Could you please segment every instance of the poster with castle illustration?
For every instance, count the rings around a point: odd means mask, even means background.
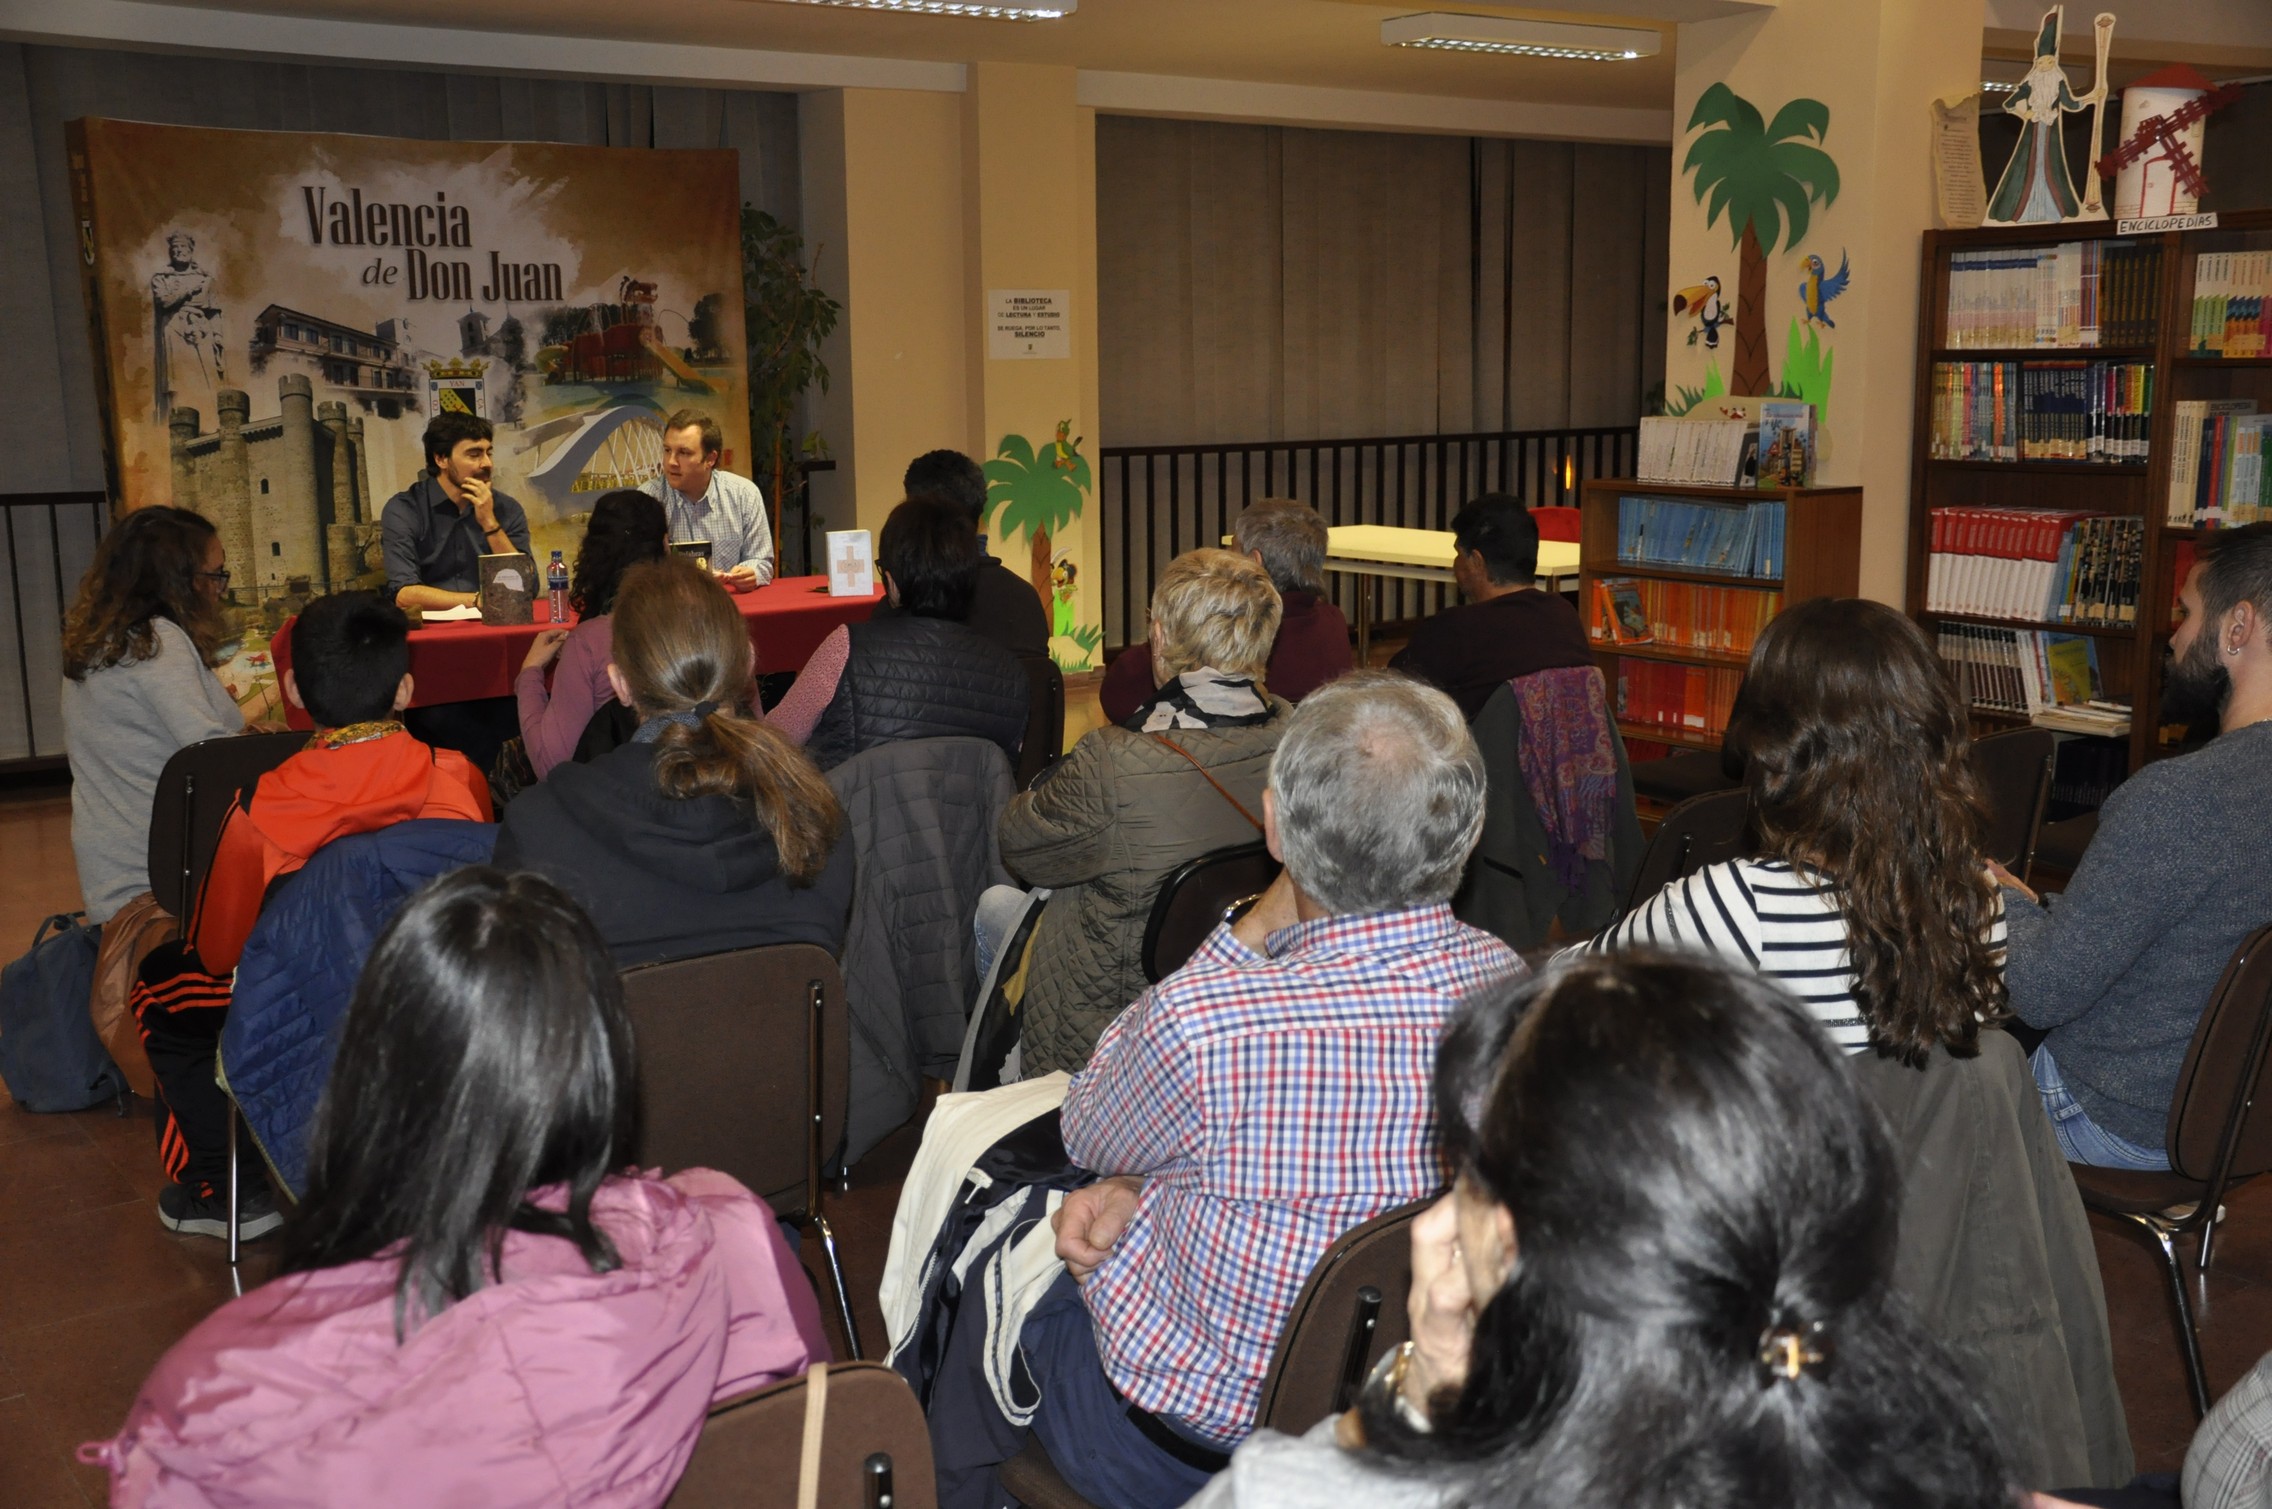
[[[496,425],[496,485],[527,508],[536,550],[573,549],[596,494],[660,475],[662,419],[683,407],[708,413],[723,429],[726,467],[747,473],[749,442],[736,154],[220,130],[89,119],[70,123],[70,158],[113,494],[123,509],[168,502],[206,513],[221,529],[234,573],[231,593],[249,608],[372,581],[379,569],[378,516],[388,498],[417,480],[425,423],[443,409],[477,413]]]

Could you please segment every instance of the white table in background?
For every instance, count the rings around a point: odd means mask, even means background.
[[[1390,578],[1450,584],[1455,580],[1452,567],[1456,549],[1452,532],[1359,524],[1329,528],[1325,570],[1358,577],[1357,608],[1357,664],[1368,664],[1376,582]],[[1561,582],[1579,575],[1580,546],[1576,542],[1541,541],[1535,582],[1542,590],[1559,590]]]

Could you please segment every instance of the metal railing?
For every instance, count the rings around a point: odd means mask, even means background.
[[[1533,506],[1576,504],[1579,483],[1598,477],[1630,476],[1637,454],[1637,426],[1463,434],[1100,449],[1100,541],[1104,557],[1104,644],[1116,648],[1144,636],[1151,585],[1156,573],[1183,550],[1218,543],[1247,504],[1265,497],[1293,497],[1317,509],[1329,526],[1371,524],[1442,530],[1466,499],[1486,491],[1511,492]],[[1379,618],[1384,624],[1413,619],[1445,606],[1448,588],[1428,582],[1383,582]],[[1345,613],[1353,614],[1357,584],[1335,575],[1328,585]]]
[[[0,770],[55,762],[65,754],[60,702],[62,618],[106,525],[107,497],[102,491],[0,494],[0,539],[6,550],[5,600],[0,602]]]

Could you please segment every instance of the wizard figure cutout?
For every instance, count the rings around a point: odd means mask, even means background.
[[[2022,119],[2021,136],[1989,203],[1985,224],[2056,223],[2076,215],[2079,205],[2060,136],[2063,114],[2083,111],[2090,102],[2076,98],[2058,59],[2063,7],[2055,6],[2043,16],[2031,69],[2025,79],[2005,96],[2002,109]]]

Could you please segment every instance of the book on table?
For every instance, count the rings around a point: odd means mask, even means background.
[[[526,625],[533,623],[533,603],[538,577],[533,557],[525,552],[501,552],[478,557],[480,609],[483,622],[492,625]]]

